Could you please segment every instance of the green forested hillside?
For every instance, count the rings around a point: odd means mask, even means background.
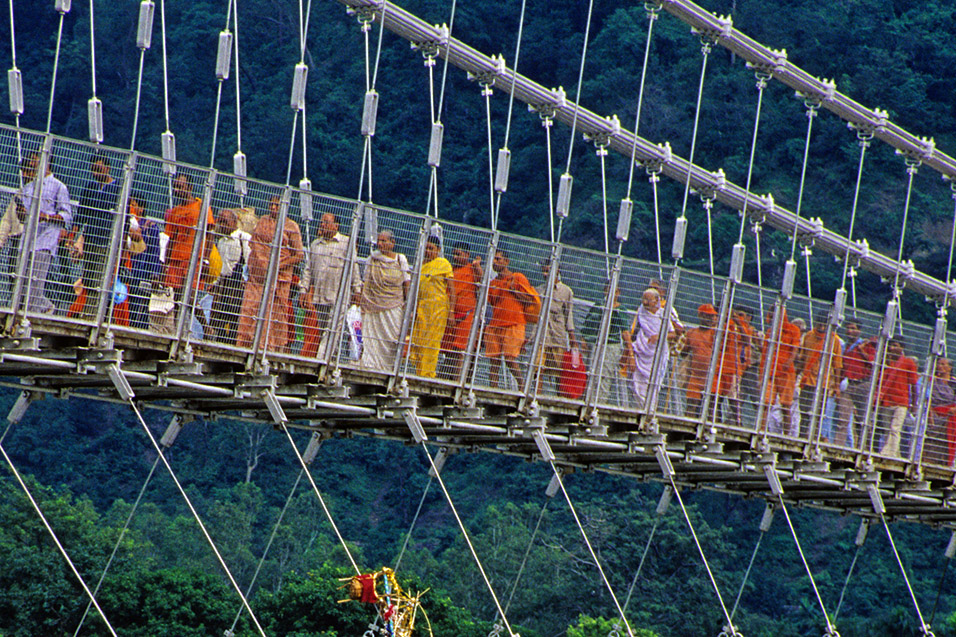
[[[945,2],[712,0],[705,8],[732,15],[736,26],[766,45],[787,49],[790,59],[867,106],[886,108],[893,120],[956,154],[956,8]],[[125,408],[86,402],[47,400],[35,405],[3,442],[87,580],[95,582],[155,456]],[[239,606],[168,476],[159,468],[100,598],[124,635],[214,635],[229,627]],[[285,440],[266,426],[220,421],[189,423],[169,456],[240,583],[246,585],[299,470]],[[369,570],[394,562],[427,482],[426,463],[416,449],[357,438],[326,441],[313,471],[361,565]],[[253,599],[272,635],[359,635],[368,619],[357,606],[335,604],[334,580],[349,568],[312,494],[301,485],[284,519]],[[355,197],[361,156],[360,122],[364,84],[362,39],[356,23],[335,1],[314,2],[309,27],[308,172],[317,190]],[[292,117],[287,103],[298,46],[298,6],[290,0],[245,0],[239,4],[242,145],[254,177],[284,182]],[[563,501],[550,501],[508,616],[525,637],[607,635],[614,611]],[[0,635],[70,635],[85,607],[84,597],[8,471],[0,481]],[[545,499],[547,468],[509,458],[459,454],[448,460],[445,477],[498,593],[507,598]],[[427,199],[428,84],[420,55],[386,32],[378,76],[381,104],[374,154],[376,202],[420,211]],[[422,590],[437,635],[487,635],[496,613],[440,493],[431,487],[399,576]],[[225,24],[225,1],[169,2],[166,8],[171,126],[182,160],[209,165],[214,108],[216,36]],[[662,637],[718,634],[722,618],[680,511],[673,505],[657,532],[631,605],[638,626]],[[571,494],[617,593],[625,594],[650,532],[660,486],[583,472],[567,478]],[[757,558],[737,616],[746,636],[819,635],[823,622],[785,522],[779,515]],[[643,5],[616,1],[596,3],[581,102],[632,126],[647,27]],[[445,147],[439,185],[440,217],[488,225],[485,111],[477,86],[451,69],[445,104]],[[684,25],[664,14],[656,27],[640,134],[687,156],[700,66],[699,42]],[[711,54],[696,161],[744,183],[756,100],[752,73],[720,47]],[[916,635],[918,622],[882,529],[872,528],[837,622],[842,636]],[[107,144],[129,147],[139,54],[134,45],[137,1],[96,2],[97,92],[105,104]],[[530,1],[518,70],[543,84],[574,92],[588,2]],[[755,544],[763,504],[714,492],[688,495],[694,522],[728,604],[732,603]],[[792,210],[796,203],[805,121],[802,102],[775,83],[766,92],[753,185]],[[857,142],[844,123],[824,113],[817,123],[802,212],[846,232],[856,171]],[[502,205],[502,229],[543,237],[548,234],[546,157],[539,118],[516,107],[509,144],[514,154],[511,185]],[[44,129],[58,22],[51,2],[16,2],[17,65],[24,73],[27,127]],[[865,169],[856,232],[877,249],[895,254],[905,195],[904,165],[886,146],[875,144]],[[84,138],[90,83],[88,6],[77,1],[66,18],[51,131]],[[953,205],[946,184],[925,168],[917,174],[904,256],[934,276],[945,276]],[[858,520],[797,509],[791,515],[826,604],[834,610],[852,557]],[[458,3],[454,34],[478,49],[513,59],[520,2]],[[948,532],[896,524],[892,527],[924,614],[934,608]],[[577,141],[572,165],[576,194],[564,238],[577,245],[602,246],[600,170],[591,147]],[[165,124],[159,16],[147,56],[137,149],[156,154]],[[647,258],[655,253],[651,191],[639,170],[630,255]],[[236,113],[232,82],[226,85],[215,166],[229,171],[236,146]],[[948,573],[933,623],[939,636],[956,634],[954,575]],[[763,247],[765,283],[772,285],[790,248],[785,236],[770,232]],[[696,267],[706,267],[706,222],[695,206],[686,260]],[[682,188],[664,182],[660,200],[665,247],[681,205]],[[812,256],[813,290],[826,297],[838,282],[829,256]],[[627,163],[613,157],[607,165],[611,210],[627,190]],[[433,23],[447,22],[450,3],[416,0],[403,4]],[[877,279],[860,276],[860,305],[879,308],[889,292]],[[738,217],[722,209],[714,226],[720,246],[736,240]],[[494,148],[502,144],[508,104],[499,92],[492,102]],[[553,175],[564,170],[570,132],[555,126]],[[161,433],[169,415],[148,414],[150,425]],[[293,182],[303,174],[299,150],[293,155]],[[0,43],[9,41],[10,21],[0,19]],[[0,414],[13,402],[9,394],[0,401]],[[87,634],[106,633],[93,621]],[[907,306],[907,318],[926,310]]]

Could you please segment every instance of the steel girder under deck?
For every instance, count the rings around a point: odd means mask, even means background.
[[[431,444],[466,451],[485,451],[540,461],[540,451],[533,434],[543,431],[559,466],[567,470],[601,471],[643,480],[663,480],[662,463],[673,466],[678,484],[691,489],[706,489],[775,501],[769,480],[773,473],[782,485],[784,500],[798,505],[874,518],[871,488],[877,488],[890,518],[956,529],[956,492],[953,471],[928,468],[916,478],[911,464],[821,447],[810,448],[803,442],[712,423],[707,426],[681,418],[645,415],[625,410],[600,410],[598,427],[569,401],[545,401],[533,412],[519,413],[520,396],[511,392],[478,392],[475,405],[456,404],[454,385],[410,379],[400,394],[387,394],[387,375],[344,369],[334,382],[322,380],[327,370],[297,362],[275,363],[270,374],[248,373],[242,355],[199,347],[183,360],[169,360],[169,342],[117,331],[109,348],[90,348],[82,327],[41,321],[32,330],[34,335],[0,342],[0,384],[55,398],[77,397],[125,403],[114,376],[120,372],[141,406],[209,418],[280,424],[333,436],[363,436],[408,442],[423,434]],[[417,434],[409,426],[409,413],[422,429]]]

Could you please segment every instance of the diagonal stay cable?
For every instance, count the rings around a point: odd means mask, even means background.
[[[282,423],[281,428],[285,434],[299,462],[301,467],[311,486],[336,536],[343,548],[356,574],[362,574],[335,522],[327,505],[311,474],[308,470],[307,465],[303,456],[296,445],[287,426]]]
[[[761,532],[758,537],[746,570],[742,580],[730,614],[732,620],[735,615],[737,610],[747,583],[748,583],[752,568],[762,543],[765,533]]]
[[[869,527],[869,522],[865,517],[861,522],[855,541],[856,549],[847,573],[834,614],[833,619],[834,623],[836,623],[845,598],[846,593],[857,562],[862,550]]]
[[[116,633],[92,592],[87,585],[49,523],[19,472],[0,443],[0,452],[31,504],[61,554],[67,562],[70,569],[99,613],[111,635],[116,637]]]
[[[301,469],[280,512],[274,525],[269,538],[248,585],[246,589],[247,598],[250,594],[273,543],[279,528],[298,488],[305,470]],[[224,633],[225,636],[232,637],[243,610],[241,606],[237,611],[236,615],[229,630]]]
[[[729,635],[736,637],[738,634],[733,625],[732,618],[728,612],[718,585],[712,570],[707,559],[688,512],[676,483],[672,469],[665,471],[665,477],[667,477],[676,497],[698,552],[701,558],[709,579],[718,599],[719,604],[727,622],[726,630],[730,630]],[[661,450],[661,453],[666,454],[666,451]],[[669,467],[669,458],[667,462]]]
[[[655,519],[648,537],[637,568],[628,589],[624,604],[621,610],[626,614],[634,590],[638,582],[657,531],[662,520],[668,508],[673,492],[670,486],[665,486],[661,498],[657,507]],[[619,631],[621,627],[619,622],[615,622],[615,628]]]
[[[403,541],[403,545],[396,560],[392,570],[398,572],[399,567],[409,544],[412,533],[420,516],[424,503],[434,479],[430,474],[429,479],[424,489],[412,521]]]
[[[571,513],[582,536],[582,538],[597,568],[601,578],[610,595],[616,609],[623,622],[628,635],[634,637],[634,634],[614,591],[593,548],[563,482],[560,471],[551,457],[547,459],[557,480],[561,491],[565,499]]]
[[[805,570],[807,574],[819,606],[826,622],[827,630],[826,636],[835,634],[835,628],[829,617],[825,606],[806,558],[783,498],[782,492],[777,494],[780,507],[783,512]]]
[[[436,464],[427,446],[423,435],[420,439],[420,444],[429,462],[432,472],[442,491],[462,534],[463,537],[474,560],[486,587],[491,595],[496,608],[510,637],[519,637],[512,629],[488,576],[476,551],[474,546],[441,475],[440,469]]]
[[[233,588],[240,597],[242,603],[256,627],[259,634],[265,637],[265,632],[219,551],[215,543],[181,484],[158,442],[146,423],[140,411],[133,398],[132,390],[120,391],[121,396],[125,394],[126,400],[135,414],[141,426],[146,433],[159,457],[173,481],[176,487],[197,523],[203,535],[213,551],[217,560],[224,571]],[[123,378],[117,367],[113,367],[116,371],[116,377]]]
[[[896,561],[898,565],[919,620],[922,634],[931,636],[932,634],[930,627],[925,621],[921,611],[912,586],[901,559],[897,548],[883,511],[882,505],[877,511],[886,533]]]
[[[145,480],[124,523],[116,542],[93,590],[93,596],[97,595],[116,556],[140,503],[160,461],[158,455],[151,467]],[[91,609],[92,603],[92,599],[87,605],[74,633],[74,637],[77,637],[83,627]]]

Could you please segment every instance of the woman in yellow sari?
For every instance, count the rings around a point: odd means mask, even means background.
[[[411,339],[410,359],[414,362],[418,376],[435,378],[439,352],[446,325],[450,307],[454,306],[455,300],[454,288],[450,283],[453,273],[450,262],[440,255],[440,247],[437,239],[433,237],[427,240],[419,284],[416,317]]]

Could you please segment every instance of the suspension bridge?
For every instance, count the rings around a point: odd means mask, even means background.
[[[298,449],[290,429],[311,431],[314,441],[343,434],[420,444],[451,508],[455,504],[440,475],[449,451],[488,451],[544,462],[554,471],[550,494],[561,493],[574,512],[562,479],[570,470],[592,470],[663,482],[667,501],[690,489],[713,489],[766,500],[769,515],[797,504],[860,517],[864,528],[878,524],[904,520],[955,530],[953,440],[934,421],[936,369],[954,342],[946,314],[956,299],[951,256],[943,279],[902,258],[913,178],[918,168],[956,179],[956,159],[889,120],[887,113],[865,106],[733,27],[732,21],[684,0],[646,3],[648,52],[658,20],[678,19],[701,40],[700,92],[705,91],[708,57],[715,47],[726,47],[754,73],[754,123],[745,182],[736,184],[718,167],[695,164],[699,98],[689,154],[682,158],[665,142],[639,136],[644,80],[642,76],[635,114],[597,113],[563,90],[547,88],[519,72],[519,47],[512,61],[474,49],[454,29],[454,16],[437,26],[386,0],[338,0],[365,42],[366,82],[358,142],[364,145],[357,198],[344,198],[315,191],[307,176],[293,184],[291,168],[308,83],[304,32],[290,98],[295,116],[286,184],[270,183],[248,176],[240,141],[231,172],[179,162],[168,112],[161,157],[143,153],[130,149],[103,146],[102,103],[93,84],[87,141],[44,131],[22,128],[23,88],[15,54],[7,85],[15,124],[0,126],[0,179],[20,249],[10,257],[3,301],[2,384],[21,391],[8,416],[9,431],[40,396],[126,403],[174,480],[165,455],[187,419],[221,417],[273,424],[285,436],[337,534],[338,530],[309,471],[317,448]],[[550,198],[550,242],[499,231],[500,202],[507,197],[511,155],[508,143],[488,150],[489,227],[475,227],[441,218],[436,190],[442,161],[444,74],[458,70],[475,82],[485,106],[497,95],[509,99],[509,127],[515,101],[527,105],[549,130],[556,121],[596,146],[603,171],[612,150],[630,169],[628,196],[612,205],[604,194],[604,251],[587,250],[561,241],[563,225],[581,194],[571,172],[574,142]],[[823,115],[845,120],[859,147],[859,175],[870,146],[886,143],[900,155],[908,181],[898,255],[882,255],[854,234],[859,178],[847,235],[800,211],[814,122]],[[430,84],[429,199],[424,214],[397,209],[373,200],[372,179],[379,102],[377,64],[386,31],[408,41],[425,61]],[[847,422],[835,414],[841,347],[822,346],[815,370],[804,365],[799,401],[778,397],[783,370],[786,330],[796,316],[816,325],[823,343],[834,343],[847,318],[854,275],[864,270],[888,282],[888,299],[882,315],[852,309],[852,320],[872,338],[871,374],[858,380],[861,405]],[[453,249],[468,252],[475,298],[456,364],[425,374],[415,359],[417,320],[426,291],[429,242],[450,257]],[[806,145],[796,209],[789,211],[752,183],[764,90],[777,81],[798,93],[807,113]],[[369,264],[382,254],[382,230],[407,262],[400,310],[387,364],[369,365],[349,329],[357,279],[369,290]],[[111,188],[109,214],[86,218],[75,260],[95,263],[68,286],[38,274],[50,225],[70,229],[45,175],[53,173],[69,193],[64,208],[74,216],[92,205],[82,197],[96,161],[107,167],[100,190]],[[502,254],[509,268],[539,284],[540,315],[528,322],[524,345],[514,360],[498,366],[483,348],[494,321],[494,283]],[[345,249],[325,304],[325,326],[306,326],[290,305],[287,258],[309,267],[312,230],[331,218]],[[231,210],[251,234],[246,267],[260,254],[258,298],[243,281],[223,322],[241,328],[230,340],[214,318],[225,289],[208,278],[211,242],[224,235],[204,211]],[[666,242],[658,229],[656,263],[622,256],[633,225],[631,190],[637,169],[647,175],[655,197],[663,176],[683,189],[683,207]],[[717,203],[739,212],[739,240],[722,248],[731,257],[729,273],[699,272],[682,265],[691,195],[701,200],[708,215]],[[561,305],[559,281],[575,292],[567,311],[572,326],[596,316],[580,391],[568,393],[548,373],[548,329]],[[767,228],[785,233],[792,241],[779,288],[746,281],[744,231],[756,232],[759,270],[760,233]],[[833,300],[794,294],[798,249],[808,245],[835,258],[842,282]],[[884,397],[902,336],[917,380],[901,424],[886,418]],[[231,1],[216,60],[218,126],[221,91],[238,63],[237,4]],[[615,333],[618,310],[630,327],[626,349],[646,358],[642,392],[617,368],[622,344]],[[656,331],[642,355],[631,341],[643,328],[637,308],[649,287],[658,295]],[[702,369],[682,369],[699,313],[713,316]],[[902,320],[903,290],[924,298],[937,318],[932,326]],[[140,2],[136,43],[142,56],[152,45],[155,3]],[[144,237],[150,227],[164,230],[151,276],[125,276],[153,250]],[[142,419],[143,408],[171,412],[170,429],[158,440]],[[206,537],[259,634],[266,633],[208,533]],[[727,636],[742,634],[712,577]],[[93,585],[74,570],[97,613],[115,635]],[[623,633],[633,634],[626,613],[602,570]],[[488,579],[484,579],[499,611],[499,632],[515,635]],[[164,212],[196,204],[192,226]],[[838,634],[818,593],[821,630]],[[924,635],[933,634],[910,588],[917,624]],[[686,380],[696,373],[703,392],[694,404]],[[753,336],[745,336],[740,309],[755,315]],[[365,323],[361,346],[367,350],[378,337]],[[55,0],[61,21],[73,8],[68,0]],[[179,266],[179,285],[159,286],[167,282],[174,262]],[[577,86],[581,86],[588,43],[586,31]],[[20,477],[0,438],[0,448],[11,471]],[[272,218],[271,233],[259,234],[264,218]],[[323,346],[306,348],[310,332]]]

